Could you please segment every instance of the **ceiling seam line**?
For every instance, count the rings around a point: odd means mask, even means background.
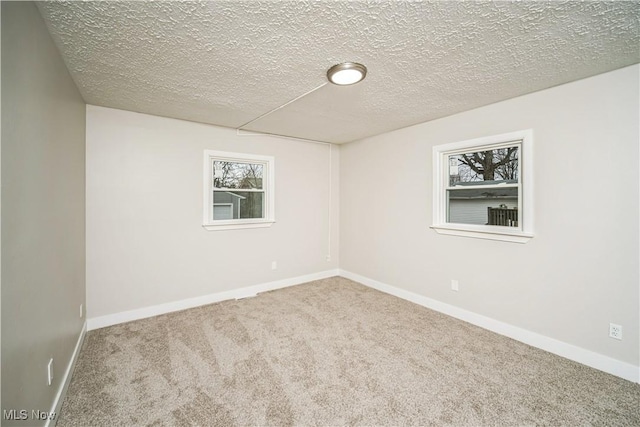
[[[322,141],[305,138],[296,137],[285,135],[273,133],[254,131],[244,131],[247,132],[255,132],[253,133],[241,133],[242,129],[236,127],[236,136],[266,136],[275,137],[292,140],[300,142],[310,143],[326,145],[332,145],[335,143],[324,141]]]
[[[252,123],[265,117],[268,115],[285,107],[305,96],[312,93],[328,84],[328,82],[326,82],[307,92],[275,108],[261,115],[238,127],[237,130],[240,130],[245,127]]]

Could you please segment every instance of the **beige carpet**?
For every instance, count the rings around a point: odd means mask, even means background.
[[[250,299],[230,301],[88,332],[57,426],[199,425],[203,426],[306,425],[462,425],[640,426],[640,386],[559,357],[344,279],[337,277],[266,293]]]

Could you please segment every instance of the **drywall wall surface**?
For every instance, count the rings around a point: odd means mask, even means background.
[[[0,251],[0,344],[2,341],[2,336],[1,332],[2,328],[1,301],[1,293],[2,295],[1,287],[1,273],[2,269],[1,265],[1,249]],[[0,218],[1,218],[1,143],[2,127],[0,118]],[[2,377],[2,371],[0,368],[0,408],[1,410],[2,395],[1,391]],[[2,64],[1,57],[2,56],[0,53],[0,81],[2,73],[1,70],[2,69],[1,64]],[[0,6],[0,27],[1,25],[2,9]],[[0,243],[1,241],[1,220],[0,221]],[[1,92],[1,83],[0,86],[0,100],[2,99]],[[0,29],[0,47],[1,45],[1,27]],[[1,106],[1,101],[0,104],[0,117],[2,109]],[[1,349],[1,343],[0,346]]]
[[[337,268],[338,166],[339,147],[260,135],[239,135],[232,129],[88,105],[87,118],[87,315],[92,318],[314,273]],[[210,231],[203,229],[204,150],[215,150],[271,156],[275,157],[275,223],[268,228]],[[271,269],[274,260],[278,268]]]
[[[2,411],[27,410],[27,420],[3,420],[3,425],[41,425],[46,421],[32,419],[32,410],[47,412],[51,410],[84,323],[79,314],[79,306],[85,302],[85,105],[60,56],[33,2],[2,2],[2,241]],[[50,358],[54,358],[52,386],[47,385],[47,365]]]
[[[639,182],[637,161],[639,148],[639,65],[611,72],[437,120],[344,145],[341,150],[340,268],[345,270],[550,337],[637,366],[639,361],[639,229]],[[534,137],[534,185],[535,237],[525,244],[511,243],[441,235],[432,229],[432,147],[436,145],[532,128]],[[619,341],[608,337],[610,321],[623,326],[623,339]],[[459,292],[451,291],[451,279],[459,280]]]

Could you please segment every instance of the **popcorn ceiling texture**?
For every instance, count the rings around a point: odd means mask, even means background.
[[[39,2],[38,6],[86,103],[236,128],[326,82],[325,71],[336,62],[353,61],[364,63],[370,69],[367,78],[356,86],[339,88],[330,84],[254,123],[249,129],[336,143],[346,142],[434,119],[640,62],[640,2],[518,2],[514,3],[362,1],[236,1],[172,2]]]

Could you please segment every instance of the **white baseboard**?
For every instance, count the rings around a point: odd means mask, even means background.
[[[60,414],[60,410],[62,406],[68,388],[71,380],[73,371],[78,358],[87,329],[87,322],[85,321],[82,328],[75,347],[62,379],[57,393],[51,408],[50,414],[55,414],[54,419],[49,418],[45,424],[45,427],[55,427]]]
[[[625,379],[633,382],[640,383],[640,367],[579,347],[539,334],[448,304],[365,277],[345,270],[339,269],[339,275],[380,291],[384,292],[475,325],[491,331],[574,361]]]
[[[216,293],[137,309],[87,319],[87,330],[92,330],[127,322],[191,308],[227,300],[244,298],[254,296],[259,293],[291,286],[339,275],[339,269],[334,269],[326,271],[270,282],[223,292]]]

